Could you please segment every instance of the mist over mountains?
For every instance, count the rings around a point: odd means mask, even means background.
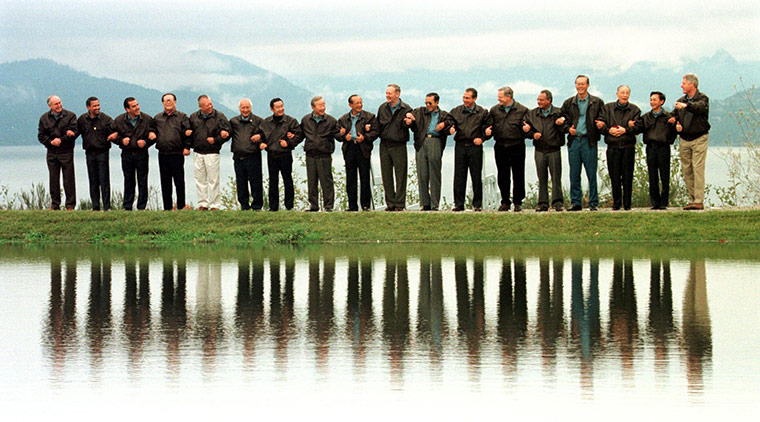
[[[355,93],[363,96],[365,109],[374,113],[384,101],[385,85],[397,82],[402,88],[402,99],[414,107],[422,106],[426,92],[435,91],[441,94],[441,108],[448,109],[460,104],[464,88],[472,86],[479,90],[478,104],[487,108],[496,103],[496,90],[503,85],[512,86],[517,100],[530,108],[535,107],[535,97],[541,89],[548,88],[554,93],[555,106],[574,93],[573,81],[576,74],[588,74],[591,79],[591,93],[612,102],[617,85],[626,84],[632,88],[631,100],[644,111],[649,110],[648,97],[651,90],[659,90],[667,94],[666,108],[671,109],[674,101],[681,96],[680,83],[682,73],[693,72],[700,76],[700,88],[711,98],[711,145],[724,145],[727,139],[738,141],[738,129],[728,114],[748,105],[742,90],[760,82],[760,62],[740,62],[721,49],[712,56],[670,68],[642,61],[624,70],[596,71],[575,66],[519,64],[506,69],[478,68],[464,72],[448,72],[415,70],[392,73],[367,72],[353,76],[300,74],[292,81],[240,58],[209,50],[195,50],[182,55],[180,60],[163,64],[146,73],[145,86],[93,75],[44,58],[0,64],[0,145],[36,145],[37,124],[40,115],[48,110],[44,100],[51,94],[60,95],[65,108],[80,114],[86,111],[84,103],[87,97],[94,95],[100,98],[103,111],[114,117],[124,112],[122,102],[125,97],[132,96],[140,101],[142,111],[153,115],[163,110],[159,100],[164,92],[174,92],[178,98],[178,108],[188,114],[197,110],[197,96],[208,93],[217,108],[230,118],[237,114],[237,101],[245,96],[253,100],[253,112],[261,116],[270,115],[269,100],[274,97],[283,97],[287,113],[299,119],[310,111],[309,100],[315,94],[324,95],[329,113],[337,117],[347,112],[347,97]],[[146,86],[165,86],[161,91]]]

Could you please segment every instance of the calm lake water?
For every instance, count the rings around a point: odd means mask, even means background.
[[[193,420],[234,416],[352,420],[507,417],[638,420],[713,420],[727,415],[744,421],[760,410],[756,395],[760,382],[760,281],[760,247],[723,245],[690,247],[477,244],[436,244],[432,245],[384,245],[255,250],[223,248],[155,249],[55,246],[40,248],[0,247],[0,327],[4,336],[0,360],[0,404],[3,414],[25,419],[51,418],[58,420],[187,418]]]
[[[33,183],[43,183],[47,188],[48,180],[44,146],[0,146],[0,184],[8,187],[11,193],[30,189]],[[719,154],[728,150],[744,152],[741,147],[711,147],[708,152],[706,171],[706,180],[708,184],[727,187],[729,183],[726,164]],[[444,151],[442,170],[442,196],[449,204],[453,204],[453,176],[454,146],[449,144]],[[79,199],[89,199],[89,186],[84,152],[78,147],[75,151],[75,168],[77,195]],[[112,147],[110,157],[111,191],[123,191],[123,177],[121,169],[120,150]],[[222,150],[220,172],[223,189],[227,186],[229,179],[234,177],[232,156],[227,145]],[[191,156],[185,159],[185,176],[187,200],[194,204],[197,200]],[[158,154],[151,148],[149,168],[149,185],[157,190],[160,199],[160,181],[158,167]],[[494,158],[493,146],[490,141],[484,148],[485,177],[497,174]],[[528,146],[526,160],[526,185],[537,183],[533,148]],[[567,162],[567,149],[562,148],[563,188],[569,189],[569,168]],[[376,148],[372,156],[372,166],[376,183],[382,185],[379,158]],[[333,156],[333,165],[336,171],[344,172],[344,161],[338,145]],[[303,180],[301,188],[306,191],[306,174],[305,167],[299,167],[297,159],[294,163],[294,173]],[[410,144],[407,149],[410,168],[414,165],[414,147]],[[264,180],[268,178],[265,152],[262,160]],[[498,188],[493,180],[493,188],[496,195],[494,208],[499,205]],[[304,151],[299,147],[293,157],[302,156]],[[583,187],[587,190],[587,182],[583,174],[582,179]],[[483,193],[488,194],[487,182]],[[603,145],[599,150],[604,157]],[[376,206],[384,208],[384,203]]]

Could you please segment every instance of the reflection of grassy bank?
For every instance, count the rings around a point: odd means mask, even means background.
[[[121,243],[166,245],[215,243],[245,245],[340,242],[498,241],[507,242],[658,242],[716,242],[727,241],[760,242],[760,210],[739,211],[667,212],[534,213],[422,213],[416,212],[394,213],[375,212],[367,213],[241,212],[224,211],[218,212],[183,211],[179,212],[128,212],[122,211],[102,212],[0,211],[0,243],[29,243],[38,244],[64,242],[103,244]]]
[[[518,243],[503,242],[493,243],[431,243],[384,243],[312,245],[272,245],[260,247],[243,247],[223,244],[195,245],[182,244],[177,246],[133,244],[85,245],[28,244],[0,245],[0,261],[38,262],[52,259],[121,261],[137,259],[191,261],[199,259],[224,262],[232,262],[283,259],[336,258],[387,259],[430,258],[458,259],[462,258],[481,259],[507,259],[514,258],[533,259],[609,259],[613,258],[644,259],[741,261],[758,261],[760,254],[760,243],[713,243],[689,244],[614,243],[584,244],[522,242]]]

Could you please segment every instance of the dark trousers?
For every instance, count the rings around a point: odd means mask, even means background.
[[[456,207],[464,208],[467,182],[467,172],[469,171],[472,182],[473,193],[472,206],[476,208],[482,208],[482,175],[483,155],[482,146],[478,146],[461,143],[456,143],[455,148],[454,173],[454,203]]]
[[[652,206],[657,208],[662,207],[667,207],[669,200],[669,186],[670,172],[671,150],[670,145],[666,144],[655,144],[653,145],[647,145],[646,149],[649,185],[649,193]]]
[[[269,205],[269,210],[274,211],[279,210],[279,174],[282,175],[284,191],[284,205],[287,210],[291,210],[294,205],[294,187],[292,175],[292,165],[293,159],[291,153],[280,154],[272,153],[268,155],[269,189],[268,193]]]
[[[496,144],[494,146],[494,152],[498,175],[498,184],[501,194],[501,204],[509,206],[513,203],[517,205],[521,205],[525,197],[525,170],[526,146],[524,142],[523,143],[507,147]],[[512,201],[510,201],[510,187],[512,187]]]
[[[635,154],[635,148],[614,148],[608,147],[606,153],[609,174],[611,179],[611,186],[613,198],[613,208],[618,209],[622,206],[624,209],[631,209],[632,188]]]
[[[261,153],[245,157],[234,157],[233,162],[236,179],[237,198],[242,210],[246,210],[250,209],[261,210],[263,206],[263,189],[262,172]],[[253,201],[248,201],[251,196]],[[250,197],[249,194],[249,186],[250,188]]]
[[[108,211],[111,207],[110,180],[109,157],[109,151],[98,153],[86,154],[86,161],[89,183],[90,198],[92,203],[92,210],[101,210],[101,197],[102,199],[102,209]]]
[[[551,193],[551,206],[555,207],[564,205],[561,174],[562,174],[561,155],[560,151],[547,152],[539,151],[537,148],[534,152],[534,157],[536,166],[538,182],[538,207],[549,207],[548,182],[551,175],[552,190]]]
[[[348,143],[344,155],[346,178],[346,187],[348,202],[348,211],[358,211],[357,198],[357,174],[361,185],[360,192],[360,202],[363,209],[369,209],[372,195],[370,183],[370,158],[364,156],[360,146],[358,144]]]
[[[147,151],[134,152],[122,151],[121,157],[124,182],[123,209],[132,211],[135,197],[135,185],[138,189],[137,206],[137,210],[145,210],[148,198],[148,173],[149,157]]]
[[[177,209],[184,209],[186,204],[185,196],[184,161],[184,155],[180,154],[159,154],[158,158],[162,196],[164,210],[172,210],[173,206],[172,195],[172,185],[176,186],[177,205]]]
[[[49,174],[49,183],[51,199],[51,208],[56,209],[60,209],[61,201],[61,174],[63,177],[63,185],[66,197],[65,206],[68,209],[73,209],[76,204],[75,176],[73,152],[59,154],[47,153],[46,158]]]
[[[407,172],[408,168],[407,161],[407,153],[406,144],[401,144],[390,146],[381,143],[380,148],[380,155],[381,171],[386,204],[390,208],[405,208],[406,193],[407,185]]]
[[[332,211],[334,206],[334,182],[332,172],[332,156],[322,157],[312,157],[306,156],[306,162],[307,178],[308,198],[310,206],[310,210],[319,210],[319,188],[321,185],[323,200],[324,211]]]

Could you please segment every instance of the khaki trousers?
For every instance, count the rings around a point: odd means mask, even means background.
[[[684,180],[688,193],[690,202],[700,204],[704,203],[705,176],[705,169],[708,141],[708,133],[694,140],[690,141],[679,139],[679,147],[680,159]]]
[[[206,154],[202,154],[194,153],[194,174],[197,191],[198,207],[215,208],[217,209],[221,207],[220,176],[220,155],[212,153]]]

